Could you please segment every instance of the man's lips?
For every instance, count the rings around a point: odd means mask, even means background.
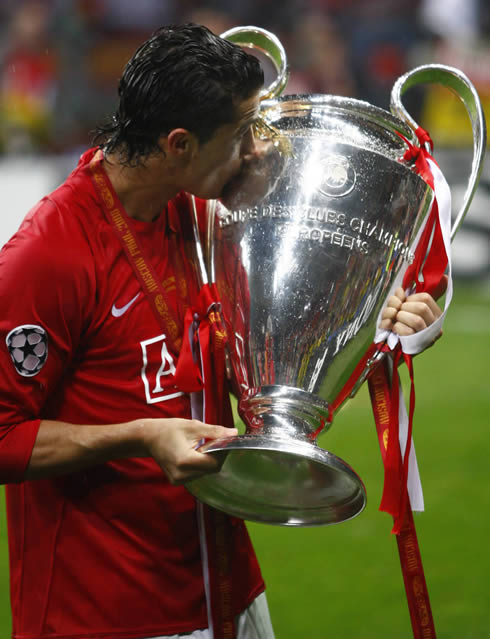
[[[270,193],[275,187],[282,174],[285,164],[284,158],[276,148],[270,145],[266,151],[243,160],[239,171],[224,185],[221,195],[221,200],[225,206],[232,207],[254,205]]]

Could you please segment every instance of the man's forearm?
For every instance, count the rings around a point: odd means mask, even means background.
[[[113,460],[134,457],[153,457],[167,475],[171,483],[181,484],[209,472],[216,472],[220,467],[220,460],[211,455],[196,451],[203,439],[215,439],[237,435],[237,429],[205,424],[197,420],[177,418],[148,419],[144,418],[126,423],[107,425],[76,425],[57,421],[43,420],[40,425],[29,462],[24,475],[25,480],[47,478],[72,472]]]
[[[148,452],[144,445],[143,431],[145,426],[144,420],[137,420],[127,423],[108,425],[77,425],[58,421],[42,420],[25,474],[25,479],[29,480],[50,477],[76,471],[90,466],[116,459],[131,457],[147,456]]]

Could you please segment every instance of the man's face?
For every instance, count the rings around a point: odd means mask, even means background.
[[[203,144],[199,144],[188,166],[189,184],[186,190],[203,199],[210,199],[222,197],[238,177],[245,163],[252,158],[255,152],[255,142],[253,134],[252,125],[259,115],[259,98],[257,94],[240,102],[236,110],[237,115],[235,120],[231,123],[218,127],[211,138]]]

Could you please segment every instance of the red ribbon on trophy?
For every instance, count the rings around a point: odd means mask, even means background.
[[[413,261],[405,273],[402,284],[405,291],[435,293],[444,277],[445,271],[449,267],[448,287],[444,312],[434,324],[419,333],[406,337],[380,333],[375,339],[380,350],[393,352],[393,361],[383,360],[373,370],[368,381],[374,416],[385,470],[383,492],[380,509],[391,514],[394,520],[393,532],[396,536],[413,632],[415,639],[435,639],[436,635],[412,511],[412,506],[409,494],[410,472],[416,475],[414,483],[419,482],[414,454],[413,462],[415,469],[411,469],[412,435],[415,398],[413,355],[420,352],[436,339],[452,296],[450,253],[450,193],[444,178],[428,149],[433,147],[430,136],[419,127],[416,132],[421,147],[415,146],[403,138],[408,147],[403,159],[407,161],[414,161],[417,172],[435,193],[431,209],[425,225],[420,232]],[[400,415],[405,419],[404,399],[397,368],[403,360],[407,366],[410,378],[410,395],[408,416],[401,432]],[[422,502],[421,488],[420,494],[413,499]],[[423,509],[419,503],[416,509]]]
[[[407,338],[400,338],[391,334],[390,339],[378,340],[378,349],[393,351],[393,362],[392,379],[387,381],[391,389],[390,432],[392,436],[389,441],[385,461],[385,477],[380,510],[390,513],[394,519],[393,533],[399,534],[402,526],[405,511],[406,489],[409,472],[409,460],[412,443],[413,418],[415,406],[415,396],[414,377],[412,357],[428,345],[421,336],[414,335]],[[420,147],[415,146],[405,139],[408,149],[403,157],[404,161],[414,161],[417,172],[436,193],[425,225],[420,232],[413,261],[405,273],[402,285],[406,291],[434,293],[443,278],[449,261],[447,243],[449,238],[444,239],[434,174],[436,164],[426,147],[433,149],[429,134],[419,127],[416,132],[420,143]],[[406,429],[406,442],[401,458],[399,452],[400,426],[399,422],[400,402],[404,401],[398,377],[398,367],[402,360],[407,365],[411,383],[408,421]],[[433,329],[427,330],[433,338]],[[443,207],[447,209],[447,203]],[[447,222],[447,210],[445,216]]]
[[[192,306],[187,309],[184,321],[184,335],[182,347],[177,364],[175,376],[176,385],[186,393],[203,392],[203,418],[207,423],[232,425],[233,418],[229,404],[225,397],[226,378],[225,347],[227,340],[226,331],[221,316],[217,292],[214,284],[204,284],[201,288],[198,296]],[[205,382],[212,379],[212,383]]]
[[[448,265],[448,257],[442,232],[437,195],[434,199],[428,219],[416,248],[414,260],[405,273],[403,281],[403,288],[408,289],[415,285],[415,291],[432,293],[439,285]],[[409,148],[402,158],[406,161],[414,161],[418,173],[431,188],[435,191],[435,184],[434,177],[430,162],[436,164],[434,159],[428,151],[426,147],[433,149],[433,143],[428,133],[420,127],[415,131],[420,143],[420,147],[415,146],[403,137]]]
[[[398,479],[396,483],[402,492],[403,510],[400,514],[401,524],[396,536],[401,566],[413,632],[414,639],[435,639],[436,635],[427,586],[406,484],[403,487]],[[385,468],[391,467],[393,463],[389,460],[389,456],[395,454],[398,458],[398,462],[394,467],[400,467],[402,463],[400,448],[396,434],[392,429],[393,425],[392,418],[394,407],[392,399],[398,395],[392,392],[388,381],[390,376],[389,363],[386,358],[375,367],[368,381],[380,448]],[[390,440],[394,444],[390,449]]]

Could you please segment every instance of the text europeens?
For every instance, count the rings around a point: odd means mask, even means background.
[[[292,233],[298,239],[330,244],[340,246],[352,250],[356,249],[365,254],[369,253],[369,240],[372,239],[383,244],[391,249],[394,254],[399,254],[410,262],[413,260],[413,254],[405,243],[392,232],[388,230],[378,221],[368,221],[359,216],[349,217],[345,213],[326,208],[302,205],[289,205],[274,204],[259,207],[259,206],[231,211],[222,208],[219,215],[219,224],[220,228],[253,220],[276,219],[283,222],[276,225],[274,231],[276,235],[281,237]]]

